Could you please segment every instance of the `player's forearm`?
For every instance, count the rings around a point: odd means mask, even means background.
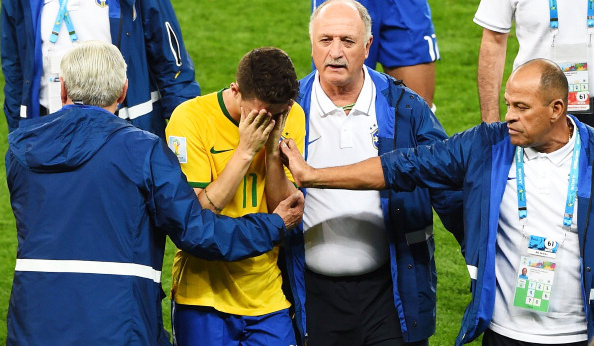
[[[300,180],[300,186],[304,187],[359,190],[381,190],[385,188],[384,176],[380,158],[374,157],[352,165],[308,170]]]
[[[276,209],[279,203],[296,191],[296,187],[287,177],[277,150],[276,154],[268,153],[267,151],[266,162],[265,193],[268,209],[271,212]]]
[[[203,208],[207,208],[218,214],[232,200],[250,165],[253,159],[253,154],[237,149],[219,176],[205,188],[201,190],[197,194]]]
[[[487,122],[496,122],[500,121],[499,98],[504,69],[508,34],[495,32],[484,28],[479,55],[477,79],[482,121]]]

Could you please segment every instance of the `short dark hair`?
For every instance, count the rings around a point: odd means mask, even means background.
[[[568,80],[564,73],[559,66],[550,61],[547,61],[541,65],[542,71],[540,82],[540,90],[544,98],[548,99],[547,104],[556,99],[562,99],[567,106],[568,102]]]
[[[516,71],[525,67],[529,67],[533,65],[540,71],[541,75],[539,83],[539,89],[544,105],[549,105],[554,99],[562,99],[567,106],[568,102],[568,83],[567,78],[561,68],[555,62],[542,58],[537,58],[528,61],[519,66]]]
[[[242,98],[247,100],[256,99],[269,104],[285,104],[297,97],[299,90],[299,82],[294,67],[290,58],[285,52],[278,48],[272,47],[255,48],[243,56],[238,66],[236,74],[236,78]]]

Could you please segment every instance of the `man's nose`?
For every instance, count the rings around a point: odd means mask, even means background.
[[[513,107],[508,107],[505,116],[505,121],[508,122],[512,122],[517,120],[517,113],[511,108]]]
[[[337,59],[342,57],[343,56],[342,43],[340,39],[336,39],[334,40],[333,40],[331,45],[330,48],[330,55],[333,59]]]

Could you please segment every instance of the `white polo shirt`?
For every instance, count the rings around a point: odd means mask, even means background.
[[[515,288],[523,243],[522,229],[519,219],[515,159],[511,167],[501,206],[496,248],[496,276],[497,280],[495,304],[490,329],[511,339],[534,343],[557,344],[573,343],[587,340],[587,329],[581,290],[579,243],[577,228],[577,204],[576,202],[571,231],[567,232],[562,228],[569,182],[569,176],[575,140],[577,133],[574,123],[574,132],[570,141],[563,147],[551,153],[540,153],[531,148],[526,148],[524,155],[525,185],[528,217],[524,233],[555,239],[563,243],[557,259],[557,265],[548,313],[541,313],[513,306]],[[586,179],[581,176],[577,179]]]
[[[330,276],[360,275],[373,271],[385,263],[390,255],[378,191],[361,191],[318,189],[309,188],[306,195],[304,217],[305,258],[308,268],[317,273]],[[378,128],[375,110],[376,89],[364,65],[365,77],[364,84],[354,107],[347,116],[343,109],[334,105],[322,89],[317,71],[311,94],[311,107],[309,121],[308,164],[316,168],[345,165],[355,163],[378,155],[377,140]]]
[[[45,0],[41,13],[41,31],[43,66],[43,72],[40,87],[40,104],[49,109],[49,102],[48,85],[51,72],[51,60],[54,55],[59,62],[65,53],[74,48],[74,42],[72,42],[67,29],[66,23],[63,22],[58,37],[57,41],[54,45],[49,41],[60,6],[60,0]],[[109,18],[109,8],[106,0],[68,0],[67,9],[70,16],[76,33],[78,37],[78,42],[93,40],[105,41],[111,43],[111,38]]]
[[[509,33],[514,23],[516,36],[519,43],[519,50],[512,67],[515,69],[520,65],[532,59],[539,58],[544,58],[556,61],[555,49],[553,46],[553,31],[550,27],[550,18],[549,1],[543,0],[481,0],[474,18],[474,22],[486,29],[501,33]],[[580,44],[588,50],[589,55],[587,61],[588,65],[593,64],[594,50],[594,45],[587,46],[590,40],[587,24],[587,16],[588,0],[557,0],[559,28],[555,41],[555,46]],[[594,78],[594,68],[588,67],[588,71],[590,83],[590,95],[594,96],[594,89],[592,82]],[[573,62],[583,62],[577,56]],[[573,50],[569,51],[570,55],[574,54]]]

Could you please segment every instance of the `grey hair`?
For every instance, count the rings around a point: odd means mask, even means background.
[[[355,8],[356,8],[364,25],[365,33],[365,42],[367,42],[371,36],[372,20],[366,8],[361,4],[357,1],[353,0],[329,0],[316,7],[312,14],[310,18],[309,25],[309,32],[310,40],[312,40],[313,27],[313,23],[323,8],[331,4],[337,3],[341,3],[353,6]]]
[[[72,100],[81,102],[87,105],[106,107],[113,105],[121,95],[127,79],[126,74],[127,65],[117,47],[110,43],[99,41],[87,41],[81,43],[63,57],[61,64],[61,74],[67,90],[68,97]]]

